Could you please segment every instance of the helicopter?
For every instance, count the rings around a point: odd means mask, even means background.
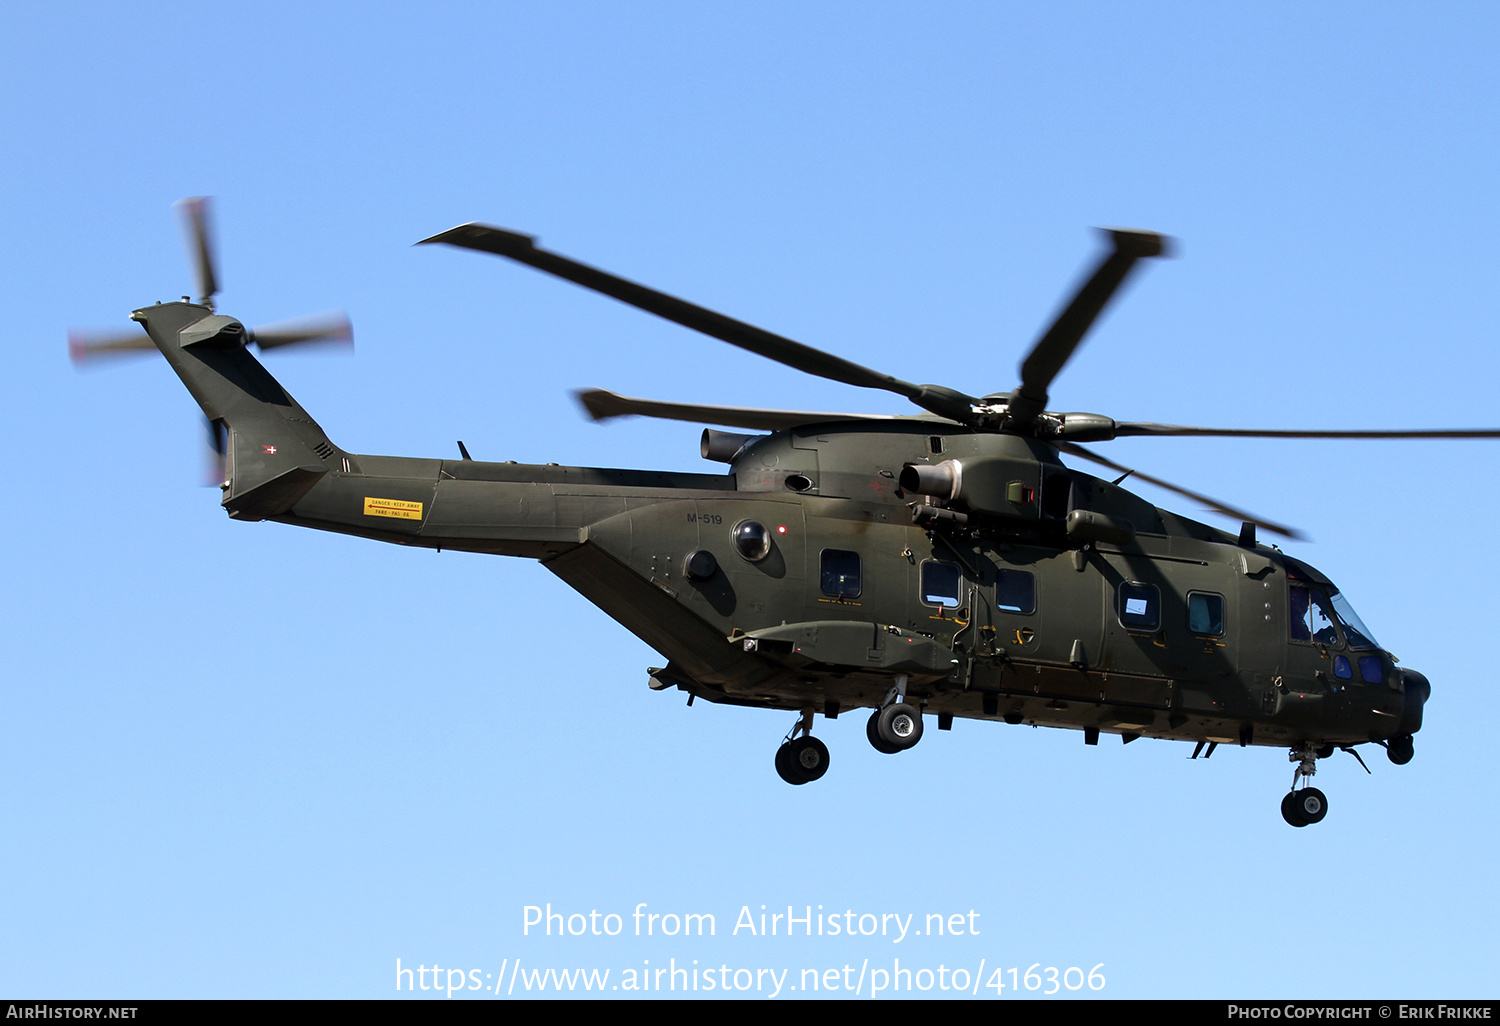
[[[1199,428],[1048,410],[1050,386],[1136,265],[1169,252],[1169,237],[1135,229],[1102,229],[1107,249],[1026,355],[1014,390],[973,396],[949,387],[904,381],[554,253],[529,236],[474,222],[420,240],[497,255],[548,273],[808,374],[905,397],[921,412],[878,415],[716,406],[633,398],[595,388],[576,395],[595,421],[635,415],[704,424],[699,454],[728,473],[687,473],[474,461],[460,440],[458,459],[367,456],[339,448],[248,349],[353,338],[342,314],[254,330],[214,309],[218,288],[206,199],[181,201],[200,297],[142,307],[130,315],[144,330],[125,336],[69,336],[75,362],[140,350],[163,354],[211,425],[222,505],[233,520],[276,522],[397,544],[535,559],[666,659],[647,671],[649,688],[724,704],[796,713],[774,756],[776,773],[793,786],[818,781],[831,763],[814,721],[868,708],[867,740],[892,756],[919,744],[929,719],[946,732],[958,718],[1081,730],[1089,746],[1104,734],[1194,742],[1193,759],[1224,745],[1285,747],[1294,770],[1281,815],[1296,828],[1322,821],[1329,801],[1311,782],[1320,759],[1373,744],[1398,766],[1410,762],[1431,685],[1421,673],[1396,664],[1327,575],[1257,539],[1258,530],[1294,539],[1297,531],[1114,462],[1084,445],[1120,437],[1498,438],[1500,430],[1316,431]],[[1131,475],[1242,522],[1236,535],[1161,509],[1120,486]],[[1063,464],[1066,455],[1117,474],[1106,481]]]

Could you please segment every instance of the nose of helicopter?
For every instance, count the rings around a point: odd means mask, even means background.
[[[1419,672],[1406,668],[1402,668],[1404,691],[1404,705],[1399,730],[1401,734],[1410,735],[1420,730],[1424,705],[1431,693],[1431,685],[1427,678]]]

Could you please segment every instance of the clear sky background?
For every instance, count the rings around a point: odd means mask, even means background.
[[[417,550],[228,519],[201,481],[198,409],[159,358],[79,375],[65,360],[67,327],[124,325],[130,309],[192,289],[172,201],[217,196],[222,310],[255,324],[342,305],[354,321],[358,355],[274,354],[265,362],[341,446],[356,452],[500,460],[701,471],[696,427],[657,422],[586,423],[568,395],[577,386],[704,403],[911,412],[898,398],[810,378],[506,261],[412,242],[471,219],[533,233],[551,248],[890,373],[979,393],[1013,387],[1019,360],[1099,248],[1093,225],[1149,227],[1178,237],[1180,258],[1146,265],[1051,390],[1055,406],[1138,420],[1234,427],[1500,426],[1497,355],[1499,10],[1494,4],[564,3],[9,5],[0,73],[0,292],[5,299],[3,682],[0,697],[0,994],[31,997],[377,997],[395,995],[396,966],[459,969],[481,1000],[513,969],[610,969],[609,987],[648,967],[786,972],[782,996],[799,996],[802,969],[907,970],[1005,974],[1102,965],[1103,997],[1494,997],[1497,952],[1497,458],[1495,444],[1119,440],[1108,456],[1307,531],[1289,550],[1337,580],[1381,642],[1434,684],[1413,763],[1395,768],[1376,750],[1319,764],[1328,819],[1297,831],[1278,814],[1292,772],[1283,750],[1226,748],[1190,763],[1191,746],[962,721],[894,759],[869,748],[861,713],[818,724],[833,761],[820,783],[789,788],[771,766],[792,715],[713,706],[645,687],[655,654],[533,562]],[[863,915],[976,913],[977,936],[763,937],[732,931],[741,907]],[[619,937],[523,935],[524,907],[624,915]],[[636,937],[630,912],[714,914],[714,937]],[[1196,517],[1190,503],[1142,489],[1153,501]]]

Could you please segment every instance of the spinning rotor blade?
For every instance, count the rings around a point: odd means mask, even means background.
[[[1115,437],[1138,436],[1258,437],[1273,438],[1371,439],[1487,439],[1500,438],[1500,429],[1428,429],[1406,430],[1297,430],[1221,429],[1139,422],[1135,423],[1118,423],[1115,428]]]
[[[574,394],[590,418],[597,422],[610,418],[635,415],[705,424],[747,428],[755,430],[785,430],[808,424],[842,421],[887,420],[901,419],[893,416],[782,410],[674,403],[625,397],[605,390],[580,390]]]
[[[1294,528],[1269,521],[1206,496],[1134,470],[1099,455],[1075,443],[1057,441],[1056,446],[1060,451],[1077,456],[1117,471],[1131,474],[1141,480],[1199,503],[1220,514],[1243,521],[1248,521],[1277,534],[1296,540],[1305,540],[1305,535]]]
[[[612,297],[633,306],[806,373],[847,384],[892,392],[937,415],[963,423],[971,423],[977,399],[940,386],[913,384],[882,373],[537,247],[532,237],[473,222],[444,232],[417,243],[444,243],[507,257]]]
[[[257,345],[262,351],[300,344],[337,344],[352,346],[352,326],[344,311],[330,311],[325,313],[281,322],[248,331],[245,341]],[[144,331],[94,332],[70,329],[68,340],[69,356],[75,366],[82,367],[107,359],[157,352],[156,346]]]
[[[144,330],[139,329],[132,331],[106,332],[90,332],[70,329],[68,336],[69,357],[75,366],[82,367],[97,360],[136,355],[143,352],[156,352],[156,347]]]
[[[1044,411],[1050,385],[1139,259],[1164,255],[1168,250],[1169,238],[1154,232],[1120,229],[1102,229],[1110,236],[1113,247],[1035,345],[1022,364],[1020,386],[1010,397],[1009,412],[1014,425],[1030,424]]]
[[[184,228],[188,235],[189,250],[194,262],[200,303],[212,308],[212,300],[218,291],[215,269],[214,247],[212,243],[208,197],[194,197],[179,201],[176,205],[183,220]]]
[[[203,460],[203,485],[208,486],[219,486],[227,476],[226,460],[228,445],[227,428],[222,420],[209,420],[204,418],[203,423],[207,434]]]
[[[249,332],[249,340],[263,350],[292,345],[314,343],[352,345],[352,326],[346,314],[340,309],[310,316],[279,322],[254,329]]]

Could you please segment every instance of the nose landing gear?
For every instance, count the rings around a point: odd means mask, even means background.
[[[1291,750],[1289,758],[1298,765],[1294,773],[1292,789],[1282,800],[1281,811],[1286,822],[1295,827],[1303,827],[1319,822],[1325,817],[1328,805],[1326,797],[1319,789],[1306,785],[1316,771],[1316,760],[1320,754],[1319,749],[1306,742]],[[1299,780],[1305,782],[1300,791],[1297,786]]]
[[[1281,809],[1284,819],[1293,826],[1302,827],[1321,821],[1327,813],[1327,799],[1319,789],[1311,787],[1305,787],[1299,791],[1289,792],[1282,800]]]

